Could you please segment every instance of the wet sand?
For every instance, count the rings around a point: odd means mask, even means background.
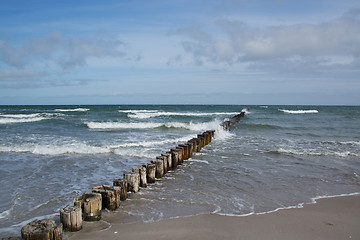
[[[270,213],[258,215],[253,215],[240,217],[232,216],[222,216],[214,214],[205,214],[196,216],[165,220],[149,223],[139,223],[121,224],[117,218],[115,213],[106,213],[103,217],[103,221],[95,223],[85,223],[82,231],[75,233],[66,233],[65,239],[77,240],[84,239],[129,239],[133,240],[140,239],[144,240],[173,239],[240,239],[244,240],[249,239],[266,239],[289,240],[322,239],[326,240],[337,239],[360,239],[360,195],[352,196],[318,199],[316,204],[305,204],[303,208],[289,209],[285,209]]]

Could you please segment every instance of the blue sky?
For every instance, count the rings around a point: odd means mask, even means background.
[[[109,0],[105,1],[85,0],[70,1],[26,0],[0,0],[0,104],[269,104],[327,104],[360,105],[360,2],[356,0],[306,0],[302,1],[274,0],[146,0]]]

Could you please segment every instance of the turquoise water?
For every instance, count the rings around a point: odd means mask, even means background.
[[[124,222],[143,221],[155,221],[159,219],[213,212],[219,214],[240,215],[270,211],[311,201],[313,197],[355,193],[360,191],[360,107],[344,106],[234,106],[206,105],[115,105],[93,106],[0,106],[0,236],[17,235],[22,226],[32,219],[40,217],[57,217],[59,208],[71,203],[74,197],[90,190],[94,185],[111,184],[113,179],[122,177],[123,172],[152,160],[157,156],[207,130],[216,129],[215,140],[177,169],[148,188],[130,196],[116,212]],[[225,119],[241,112],[245,108],[250,108],[245,117],[227,132],[223,131],[219,125]]]

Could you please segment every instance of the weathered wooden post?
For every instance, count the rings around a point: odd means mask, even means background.
[[[179,154],[177,150],[176,149],[172,149],[170,150],[171,154],[172,164],[172,169],[176,169],[178,164],[178,160]]]
[[[102,198],[101,194],[97,193],[85,193],[81,196],[79,196],[74,199],[74,206],[77,206],[82,208],[83,212],[83,217],[85,221],[97,221],[101,219],[102,202]]]
[[[120,199],[121,201],[125,201],[127,198],[127,181],[123,179],[117,179],[113,180],[113,186],[117,186],[121,188],[120,193]]]
[[[120,199],[121,187],[111,186],[104,185],[100,186],[97,186],[93,187],[92,192],[96,193],[100,193],[102,196],[102,207],[111,210],[116,210],[120,205]]]
[[[165,156],[159,156],[155,158],[158,160],[164,161],[163,162],[163,174],[164,176],[167,172],[168,171],[167,160]]]
[[[178,165],[181,165],[183,162],[184,151],[182,147],[177,146],[176,149],[177,149],[179,154],[178,159]]]
[[[198,134],[197,137],[199,140],[199,152],[204,146],[204,136],[202,134]]]
[[[132,192],[137,193],[139,190],[139,173],[124,173],[124,179],[126,179],[128,184],[127,185],[127,190]]]
[[[188,145],[184,144],[180,144],[179,147],[183,149],[183,160],[187,160],[189,157],[189,149]]]
[[[165,154],[161,154],[161,156],[162,156],[166,159],[167,163],[167,167],[168,171],[172,170],[172,165],[171,152],[166,152]]]
[[[132,171],[136,173],[138,172],[139,174],[140,179],[139,182],[140,183],[140,187],[145,188],[147,187],[147,178],[146,167],[142,166],[143,167],[134,167],[133,166]]]
[[[21,233],[22,239],[27,240],[60,240],[62,239],[63,227],[61,223],[58,227],[54,220],[47,219],[43,219],[41,220],[35,220],[31,222],[26,225],[21,229]]]
[[[155,173],[155,177],[157,178],[161,178],[163,177],[164,169],[163,160],[159,160],[159,159],[157,160],[152,160],[151,163],[155,164],[156,168]]]
[[[138,174],[138,178],[137,176],[138,180],[138,188],[140,188],[141,184],[141,176],[140,171],[141,167],[133,167],[132,170],[132,172]]]
[[[193,143],[191,142],[187,142],[187,144],[189,148],[189,158],[191,158],[193,153]]]
[[[74,231],[78,231],[82,229],[82,211],[81,207],[77,206],[67,206],[60,209],[60,220],[63,225],[64,232],[65,231],[69,231],[73,232]]]
[[[154,164],[147,164],[143,166],[147,167],[146,168],[147,179],[147,183],[155,183],[156,167],[156,165]]]
[[[141,167],[140,170],[140,186],[143,188],[147,188],[147,171],[145,167]]]
[[[208,145],[210,142],[209,137],[210,137],[208,132],[203,132],[204,140],[204,145]]]

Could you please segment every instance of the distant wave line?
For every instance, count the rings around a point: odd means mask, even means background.
[[[235,115],[240,113],[238,112],[207,112],[209,113],[201,112],[169,112],[154,110],[119,110],[119,112],[128,113],[127,117],[132,118],[141,119],[145,119],[163,116],[189,116],[196,117],[209,116],[230,115]]]
[[[307,114],[318,113],[318,110],[291,110],[281,109],[277,109],[280,111],[285,113],[294,114]]]

